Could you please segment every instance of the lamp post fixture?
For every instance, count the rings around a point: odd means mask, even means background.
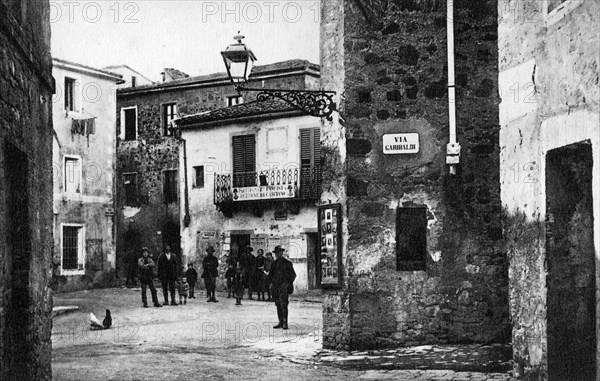
[[[252,51],[248,49],[242,41],[244,37],[238,33],[234,38],[238,42],[228,46],[225,50],[221,52],[227,71],[227,73],[237,92],[248,91],[254,91],[258,92],[256,100],[263,101],[279,98],[294,107],[307,113],[312,116],[330,118],[332,113],[336,110],[336,105],[332,97],[337,93],[334,91],[310,90],[275,89],[259,88],[251,88],[246,86],[256,58]]]

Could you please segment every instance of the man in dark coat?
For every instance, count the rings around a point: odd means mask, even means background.
[[[293,283],[296,277],[296,274],[290,261],[283,257],[283,253],[284,249],[279,245],[277,245],[274,250],[276,259],[272,264],[269,274],[269,278],[272,285],[272,295],[275,301],[279,322],[274,328],[288,329],[288,312],[289,296],[293,291]]]
[[[218,259],[213,255],[215,250],[212,246],[208,246],[206,250],[207,254],[202,263],[203,267],[203,272],[201,276],[204,280],[205,284],[207,290],[208,298],[207,302],[218,302],[215,297],[216,279],[218,276],[218,265],[219,267]]]
[[[142,297],[143,307],[146,308],[148,307],[147,300],[146,288],[149,287],[151,294],[153,303],[155,307],[162,307],[159,303],[157,297],[157,292],[154,286],[153,279],[154,281],[154,269],[156,265],[153,260],[149,256],[149,251],[145,246],[142,250],[142,257],[138,261],[138,266],[140,270],[140,280],[142,292]]]
[[[249,300],[253,299],[252,295],[255,285],[256,263],[256,257],[252,254],[253,248],[248,246],[243,252],[241,256],[239,261],[242,268],[243,276],[243,280],[244,288],[248,288]]]
[[[178,278],[180,268],[179,267],[179,262],[175,254],[171,252],[170,244],[165,246],[165,252],[159,256],[157,268],[158,268],[158,277],[161,282],[161,286],[163,290],[164,301],[164,305],[168,305],[168,294],[170,291],[171,297],[171,305],[176,306],[178,305],[175,298],[175,284]]]

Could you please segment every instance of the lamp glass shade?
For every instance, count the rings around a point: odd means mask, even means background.
[[[225,51],[221,52],[230,80],[235,84],[246,83],[252,70],[254,62],[256,58],[251,50],[247,49],[245,43],[244,45],[239,39],[238,42],[228,46]]]

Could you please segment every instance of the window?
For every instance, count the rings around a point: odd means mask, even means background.
[[[84,268],[84,252],[83,248],[84,234],[84,229],[82,225],[68,224],[64,224],[62,227],[62,257],[61,266],[63,271],[70,271],[83,272]]]
[[[196,188],[204,188],[204,166],[195,166],[194,169],[194,183],[193,187]]]
[[[122,109],[121,116],[121,138],[127,141],[136,140],[137,138],[137,107],[130,107]]]
[[[233,187],[247,187],[256,185],[256,170],[255,139],[255,135],[241,135],[232,137],[233,159]]]
[[[74,93],[75,95],[74,89],[76,80],[72,78],[65,77],[64,86],[64,106],[65,110],[70,111],[75,111]]]
[[[177,170],[165,170],[163,173],[163,196],[164,202],[168,204],[177,202],[178,197],[177,196]]]
[[[166,136],[171,136],[173,131],[169,130],[171,122],[177,115],[177,105],[174,103],[171,104],[166,104],[162,106],[163,110],[163,114],[162,118],[163,124],[163,135]]]
[[[137,173],[123,173],[123,179],[125,194],[125,205],[130,205],[128,206],[136,205],[138,200],[137,193],[138,195],[137,188]]]
[[[227,96],[227,106],[232,106],[237,105],[243,103],[243,97],[240,95],[236,95],[232,96]]]
[[[82,173],[81,160],[79,157],[71,156],[67,156],[64,160],[64,189],[65,193],[74,194],[82,193],[81,190],[81,181]]]
[[[426,266],[427,240],[426,242],[427,230],[427,207],[401,207],[397,209],[396,230],[396,246],[397,270],[408,271],[425,270]]]
[[[131,87],[136,87],[137,83],[137,78],[136,76],[132,76],[131,79]]]
[[[320,197],[321,172],[320,149],[320,127],[314,128],[304,128],[300,129],[300,198],[316,198]]]

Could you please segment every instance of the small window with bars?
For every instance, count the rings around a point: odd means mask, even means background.
[[[177,106],[175,103],[163,105],[163,136],[172,136],[172,130],[170,130],[172,120],[177,116]]]
[[[123,179],[125,198],[125,205],[132,206],[137,205],[138,201],[137,177],[137,173],[123,173]]]
[[[83,251],[83,226],[73,226],[69,225],[67,226],[63,226],[62,237],[62,270],[69,271],[79,271],[84,270]]]
[[[424,205],[415,207],[400,207],[397,209],[396,230],[396,248],[397,270],[404,271],[409,271],[426,270],[427,240],[427,209]]]
[[[177,184],[177,170],[165,170],[163,173],[163,199],[166,204],[172,203],[176,203],[178,199]]]
[[[194,180],[193,187],[196,188],[204,188],[204,166],[194,166]]]

